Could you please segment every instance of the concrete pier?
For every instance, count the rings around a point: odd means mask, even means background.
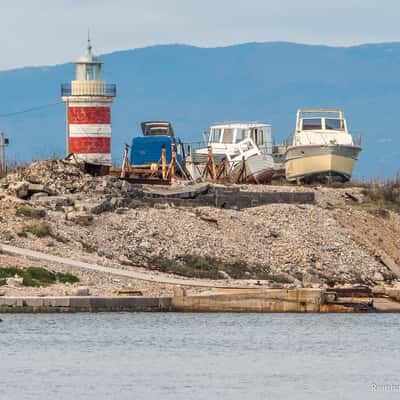
[[[66,312],[120,312],[124,311],[133,312],[148,312],[169,311],[171,306],[171,298],[154,298],[132,297],[106,297],[80,296],[78,297],[0,297],[0,313],[33,313],[37,312],[41,313]]]
[[[154,298],[138,297],[104,297],[88,296],[66,297],[0,297],[0,313],[13,313],[96,312],[225,312],[291,313],[341,313],[364,312],[400,312],[400,302],[387,298],[339,298],[333,292],[322,289],[277,289],[255,288],[217,288],[195,295],[186,295],[185,289],[177,288],[173,297]]]
[[[219,289],[215,294],[211,293],[206,295],[188,296],[173,296],[171,307],[174,311],[197,312],[263,312],[267,313],[280,312],[322,312],[321,306],[325,303],[324,290],[318,289],[232,289]]]

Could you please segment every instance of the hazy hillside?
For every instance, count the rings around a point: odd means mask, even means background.
[[[292,133],[297,107],[342,107],[346,112],[350,128],[354,131],[362,133],[364,150],[356,172],[358,176],[394,175],[400,168],[400,135],[397,131],[398,108],[400,103],[400,44],[396,43],[339,48],[281,43],[252,43],[222,48],[199,48],[181,45],[158,46],[104,55],[106,81],[118,84],[118,96],[113,108],[113,157],[119,161],[123,144],[139,133],[139,122],[148,119],[167,119],[173,122],[178,133],[187,141],[199,141],[202,133],[213,121],[230,120],[255,120],[272,123],[274,136],[278,142]],[[65,153],[65,108],[61,104],[21,115],[0,118],[0,128],[5,130],[12,141],[9,151],[10,158],[25,159],[44,157],[52,152]],[[72,80],[75,66],[68,64],[51,67],[29,68],[0,72],[0,115],[26,108],[59,101],[60,84]]]

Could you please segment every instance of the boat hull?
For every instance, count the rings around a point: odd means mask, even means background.
[[[270,183],[275,172],[273,168],[274,162],[272,156],[268,154],[263,154],[250,157],[245,161],[246,165],[246,183],[257,184],[263,184]]]
[[[304,146],[294,146],[287,149],[285,160],[285,174],[288,181],[347,181],[351,179],[354,167],[361,149],[359,146],[339,145],[324,146],[318,145],[308,145]]]

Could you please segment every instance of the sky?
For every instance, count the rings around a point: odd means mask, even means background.
[[[400,31],[398,23],[400,19],[400,0],[394,0],[249,0],[0,0],[1,19],[0,28],[0,69],[37,65],[53,65],[75,60],[84,50],[88,28],[97,53],[101,54],[158,44],[181,43],[208,47],[221,46],[246,42],[287,41],[302,43],[344,46],[365,43],[400,41]]]

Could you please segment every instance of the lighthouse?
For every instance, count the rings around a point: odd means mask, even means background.
[[[62,99],[66,104],[66,139],[67,155],[73,154],[75,159],[80,163],[87,164],[93,172],[104,173],[111,165],[111,104],[114,100],[116,95],[116,84],[107,84],[102,78],[102,61],[93,54],[90,38],[88,39],[86,54],[76,61],[76,73],[75,80],[61,86],[61,93]]]

